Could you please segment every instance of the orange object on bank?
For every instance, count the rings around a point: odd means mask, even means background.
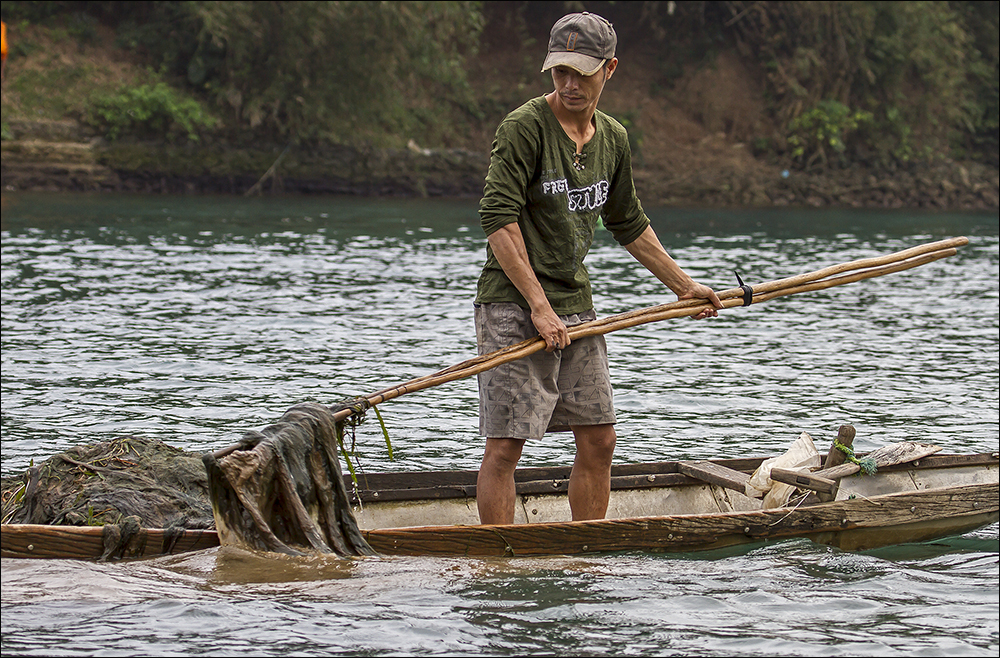
[[[5,80],[5,66],[8,53],[7,34],[7,27],[5,22],[0,21],[0,79]]]

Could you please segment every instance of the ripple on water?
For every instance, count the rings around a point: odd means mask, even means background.
[[[475,356],[470,304],[484,254],[474,203],[412,200],[142,198],[5,196],[2,235],[2,471],[7,476],[72,445],[127,432],[155,437],[184,449],[202,451],[228,445],[302,401],[332,402],[406,381]],[[128,564],[3,560],[3,654],[169,654],[704,655],[996,655],[998,607],[996,596],[997,524],[959,538],[856,555],[798,540],[694,555],[623,555],[576,558],[489,560],[410,558],[298,562],[220,554],[217,550]],[[751,285],[962,233],[972,240],[956,257],[887,277],[725,312],[712,322],[669,321],[608,336],[619,420],[617,462],[759,454],[783,450],[804,430],[825,444],[843,423],[854,423],[863,449],[905,439],[932,440],[952,452],[997,450],[1000,253],[995,216],[671,210],[653,214],[656,229],[680,264],[717,290],[735,287],[734,269]],[[367,470],[477,468],[481,455],[474,379],[402,397],[383,406],[396,458],[390,463],[375,422],[364,425],[357,435]],[[633,310],[673,299],[602,232],[588,262],[601,315]],[[566,464],[573,449],[571,436],[553,435],[525,450],[524,465]]]

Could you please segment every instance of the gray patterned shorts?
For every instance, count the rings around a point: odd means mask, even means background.
[[[568,431],[571,426],[616,423],[605,339],[602,335],[576,339],[565,349],[552,352],[539,351],[529,356],[497,367],[479,374],[480,434],[490,438],[539,439],[547,431]],[[476,304],[475,318],[479,355],[487,354],[538,335],[527,310],[514,303]],[[592,310],[583,313],[560,317],[568,327],[595,319],[597,314]]]

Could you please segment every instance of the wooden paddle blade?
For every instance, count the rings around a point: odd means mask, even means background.
[[[878,449],[865,456],[874,459],[877,468],[910,462],[935,453],[942,449],[938,446],[914,442],[901,442],[895,444],[891,444]],[[860,469],[858,464],[848,462],[832,468],[819,471],[812,474],[820,477],[835,480],[857,473]]]
[[[916,442],[901,442],[882,447],[868,454],[867,457],[874,459],[877,467],[882,467],[910,462],[930,455],[939,452],[942,448],[936,445]]]

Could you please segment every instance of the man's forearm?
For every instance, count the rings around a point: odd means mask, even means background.
[[[689,293],[695,285],[693,279],[687,274],[683,270],[665,250],[651,227],[647,227],[645,231],[633,242],[625,246],[626,250],[664,284],[679,296]]]
[[[633,256],[681,299],[695,298],[708,300],[712,306],[707,307],[693,318],[697,319],[718,316],[717,309],[724,308],[717,295],[710,287],[695,282],[673,259],[662,246],[651,227],[647,227],[642,235],[625,247]]]
[[[488,239],[494,255],[508,277],[529,304],[532,322],[539,334],[546,342],[546,352],[564,348],[570,344],[567,328],[561,319],[557,316],[548,299],[531,266],[521,231],[516,222],[505,226],[490,234]]]
[[[497,260],[510,280],[528,303],[532,311],[537,312],[550,305],[547,298],[531,266],[528,256],[523,237],[517,224],[513,223],[500,228],[489,236],[488,241]]]

